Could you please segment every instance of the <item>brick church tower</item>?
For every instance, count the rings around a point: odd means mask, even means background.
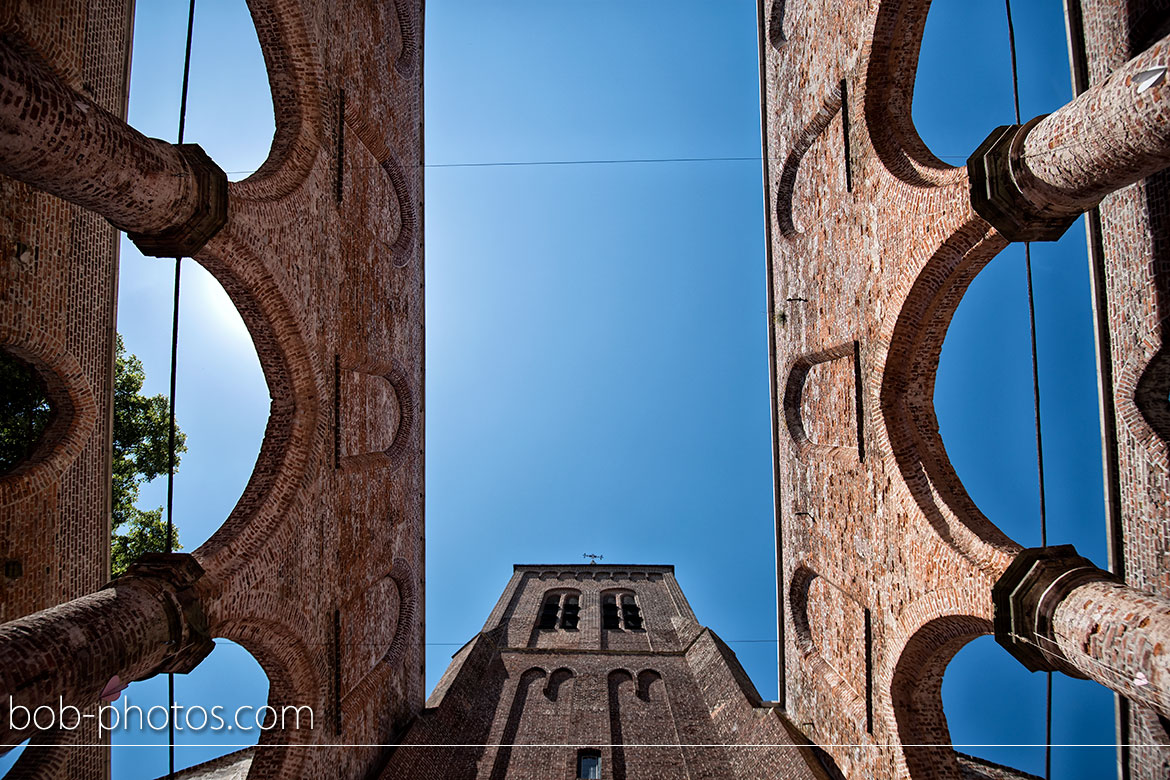
[[[774,704],[763,702],[732,652],[714,632],[700,624],[677,583],[672,566],[519,565],[481,631],[459,651],[382,774],[384,780],[427,778],[535,779],[700,777],[721,780],[737,778],[830,778],[820,763],[821,752],[807,743]]]

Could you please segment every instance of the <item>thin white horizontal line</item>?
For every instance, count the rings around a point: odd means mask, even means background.
[[[416,748],[555,748],[568,749],[591,748],[646,748],[650,749],[681,748],[798,748],[807,746],[789,743],[765,744],[729,744],[709,743],[687,744],[607,744],[585,743],[563,744],[417,744],[349,743],[259,745],[255,743],[222,743],[194,744],[178,743],[175,748],[240,748],[253,747],[276,748],[348,748],[371,747]],[[1066,744],[1062,743],[1044,744],[1028,744],[972,743],[968,744],[920,744],[902,745],[903,748],[1047,748],[1118,748],[1116,743],[1090,744]],[[171,747],[168,743],[141,744],[100,744],[44,745],[30,747],[77,748],[111,747],[124,748],[158,748]],[[807,745],[823,748],[894,748],[895,744],[826,743],[828,744]],[[1168,748],[1162,744],[1126,743],[1123,747]],[[19,747],[22,743],[0,745],[5,748]]]

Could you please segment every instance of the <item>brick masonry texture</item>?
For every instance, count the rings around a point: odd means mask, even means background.
[[[604,777],[1019,778],[1021,774],[952,751],[939,691],[947,663],[969,640],[993,630],[992,588],[1021,549],[973,504],[946,457],[932,406],[935,372],[947,326],[969,283],[1008,241],[972,210],[967,173],[931,156],[912,127],[910,103],[928,0],[759,0],[777,511],[781,702],[763,704],[726,646],[693,616],[669,566],[520,566],[482,632],[459,652],[424,708],[422,0],[249,0],[272,89],[276,130],[269,158],[253,176],[228,188],[227,222],[196,254],[238,307],[255,344],[272,399],[265,439],[244,495],[212,539],[191,554],[204,573],[183,593],[161,590],[181,611],[150,597],[156,574],[108,591],[109,462],[117,236],[104,217],[126,225],[126,202],[111,195],[128,179],[151,225],[185,224],[195,198],[180,166],[174,149],[124,127],[132,4],[124,0],[15,0],[0,5],[0,34],[11,73],[46,89],[0,103],[3,121],[25,128],[2,153],[16,179],[0,178],[0,346],[41,373],[57,413],[38,451],[0,482],[0,558],[20,564],[20,576],[0,578],[0,622],[25,639],[4,644],[0,681],[68,682],[89,698],[122,655],[158,669],[168,663],[149,636],[195,637],[200,627],[248,647],[270,678],[270,703],[313,706],[316,728],[266,732],[258,747],[188,770],[187,777],[437,778],[574,776],[579,749],[597,750]],[[1166,635],[1150,631],[1145,616],[1170,614],[1169,359],[1165,346],[1168,173],[1154,175],[1106,196],[1091,221],[1113,563],[1126,588],[1085,587],[1053,610],[1066,656],[1111,664],[1131,681],[1137,669],[1164,669]],[[1167,33],[1165,1],[1068,0],[1083,41],[1081,87],[1093,89]],[[1045,180],[1069,183],[1064,198],[1133,180],[1111,142],[1070,111],[1049,126],[1087,139],[1085,155],[1049,160]],[[1154,710],[1122,702],[1123,739],[1138,745],[1123,755],[1133,778],[1165,777],[1168,735]],[[36,630],[84,637],[111,620],[101,605],[117,603],[146,626],[101,640],[63,675],[54,652],[26,652]],[[13,771],[19,777],[103,778],[109,774],[105,750],[30,748]],[[71,136],[88,157],[79,182],[70,166],[23,164],[52,146],[38,141],[92,122],[101,132]],[[1136,101],[1147,161],[1162,159],[1166,84]],[[645,626],[602,627],[608,597],[636,599]],[[576,628],[539,628],[547,597],[580,605]],[[39,745],[96,740],[96,734],[39,735]],[[1085,102],[1126,100],[1124,89]]]
[[[306,0],[261,0],[249,3],[269,73],[277,128],[269,157],[258,173],[229,187],[228,223],[195,255],[231,296],[252,335],[273,401],[256,468],[238,504],[211,539],[192,554],[206,572],[193,588],[213,635],[239,641],[256,657],[270,680],[270,704],[312,705],[316,728],[270,733],[229,771],[253,778],[364,778],[381,762],[381,748],[285,749],[268,744],[388,744],[423,705],[423,497],[422,4],[417,0],[336,4]],[[152,222],[182,222],[191,207],[170,196],[175,180],[157,182],[113,161],[125,154],[141,166],[137,144],[152,143],[164,159],[174,155],[171,146],[121,132],[102,138],[74,137],[88,155],[94,186],[54,190],[97,211],[92,213],[34,188],[56,188],[60,170],[19,172],[24,182],[1,178],[0,346],[30,363],[45,377],[57,415],[47,438],[29,461],[0,481],[0,558],[21,561],[23,576],[0,583],[0,619],[7,620],[48,608],[44,620],[69,621],[80,612],[52,606],[98,590],[108,578],[110,399],[117,270],[117,233],[104,219],[124,207],[108,195],[110,185],[130,176],[139,202],[172,214],[151,215]],[[19,56],[78,96],[95,102],[120,122],[125,110],[133,3],[122,0],[29,2],[0,7],[0,34]],[[97,778],[109,775],[105,751],[26,751],[13,776]],[[71,121],[67,110],[31,118],[24,122]],[[87,680],[105,672],[81,662],[76,675]]]
[[[385,780],[464,778],[524,780],[576,777],[579,750],[597,751],[604,780],[688,777],[721,778],[826,778],[818,753],[773,705],[763,703],[730,650],[713,632],[700,626],[675,580],[672,566],[519,566],[480,634],[460,650],[401,745],[395,749],[381,777]],[[633,596],[644,620],[642,628],[605,628],[602,617],[605,596]],[[543,605],[550,596],[576,595],[581,606],[576,628],[540,628]]]
[[[0,623],[96,591],[109,577],[109,491],[113,348],[117,275],[117,231],[97,215],[8,179],[0,180],[0,346],[33,366],[46,381],[56,414],[37,454],[0,481],[0,559],[20,562],[20,578],[0,577]],[[0,8],[0,34],[37,52],[66,84],[102,109],[124,118],[128,91],[132,3],[122,0],[106,0],[87,4],[59,2],[11,2]],[[72,748],[65,750],[29,751],[28,765],[40,764],[41,776],[107,778],[109,761],[103,749]],[[45,735],[41,741],[97,744],[104,741],[95,728],[86,726],[68,735]]]
[[[1126,582],[1146,592],[1170,596],[1170,438],[1170,426],[1166,426],[1168,371],[1166,334],[1170,313],[1170,176],[1164,171],[1106,197],[1098,208],[1101,231],[1094,276],[1101,390],[1106,402],[1102,411],[1110,521],[1116,529],[1112,541],[1112,569],[1123,573]],[[1110,73],[1163,36],[1170,7],[1166,2],[1131,3],[1124,7],[1101,0],[1081,0],[1087,84],[1103,82]],[[1164,778],[1170,771],[1170,738],[1163,720],[1146,707],[1124,706],[1123,715],[1132,778]]]
[[[948,461],[933,410],[934,376],[949,320],[972,279],[1008,242],[972,211],[967,172],[934,158],[915,133],[910,110],[918,53],[929,4],[926,0],[826,3],[809,0],[762,0],[760,8],[773,386],[781,637],[781,702],[791,720],[828,751],[845,777],[957,778],[1015,776],[956,754],[949,748],[901,748],[905,745],[950,744],[940,693],[945,666],[964,644],[992,629],[991,587],[1020,548],[977,510]],[[1116,423],[1127,598],[1168,587],[1166,430],[1153,431],[1147,420],[1165,420],[1170,369],[1158,363],[1165,321],[1165,247],[1157,244],[1166,199],[1156,194],[1164,172],[1108,196],[1102,205],[1108,309],[1097,324],[1112,336]],[[1165,3],[1074,1],[1082,10],[1093,87],[1167,33]],[[1117,145],[1074,118],[1075,129],[1054,121],[1060,132],[1081,134],[1087,156],[1049,154],[1043,176],[1069,184],[1070,197],[1102,184],[1108,192],[1122,163],[1111,157]],[[1088,633],[1109,619],[1120,637],[1128,620],[1142,621],[1115,602],[1097,609],[1069,599],[1061,620]],[[1134,777],[1164,777],[1166,751],[1137,749],[1126,758]],[[1135,705],[1130,718],[1133,741],[1165,744],[1167,736],[1155,717]],[[1109,642],[1100,639],[1084,656],[1132,671],[1134,658],[1115,659]],[[1143,375],[1152,412],[1136,408]],[[1165,96],[1150,94],[1151,112],[1165,111]],[[1146,661],[1164,651],[1153,642],[1145,646]],[[1152,141],[1153,157],[1165,154],[1165,143]],[[1105,100],[1130,100],[1124,89]]]

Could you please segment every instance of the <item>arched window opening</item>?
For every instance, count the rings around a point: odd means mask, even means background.
[[[291,709],[269,706],[269,681],[263,669],[249,651],[240,644],[217,638],[215,650],[189,674],[175,676],[175,701],[168,709],[167,676],[161,675],[131,684],[112,705],[119,716],[118,727],[110,732],[112,777],[126,776],[132,770],[136,776],[162,777],[168,771],[167,725],[163,717],[171,717],[175,727],[175,769],[187,768],[239,750],[241,745],[257,744],[262,732],[259,723],[269,730],[274,718],[287,729],[297,728]],[[326,714],[301,710],[299,728],[309,728],[309,716],[314,720],[313,727],[322,729]],[[159,744],[157,748],[131,747],[143,744]],[[143,711],[140,719],[136,707]]]
[[[560,607],[560,594],[550,594],[545,600],[540,617],[538,627],[543,630],[551,630],[556,628],[558,615]]]
[[[643,631],[643,620],[640,609],[637,603],[635,594],[627,591],[606,592],[602,596],[602,628],[608,630]]]
[[[187,448],[175,477],[174,515],[183,549],[192,550],[207,540],[229,515],[249,481],[261,447],[270,410],[269,392],[254,344],[243,320],[219,282],[198,264],[186,259],[183,263],[176,404],[176,418],[186,438]],[[144,257],[125,239],[122,245],[117,327],[124,339],[127,352],[138,356],[146,373],[143,395],[167,394],[170,365],[170,334],[173,265]],[[142,485],[138,505],[146,511],[165,504],[166,481],[165,477]],[[216,485],[215,491],[180,489],[184,485]]]
[[[267,72],[252,16],[244,1],[202,4],[197,7],[193,28],[190,77],[184,141],[199,144],[228,175],[229,180],[242,180],[261,167],[268,156],[275,131],[272,99]],[[134,36],[129,122],[146,135],[174,141],[179,110],[188,8],[174,4],[138,3],[135,9],[135,28],[156,31],[152,36]]]
[[[911,108],[914,126],[926,147],[941,160],[953,166],[963,166],[967,158],[996,126],[1014,123],[1010,52],[1004,4],[964,3],[953,0],[939,0],[930,4],[922,40]],[[965,41],[979,41],[983,56],[971,57],[971,46],[959,44]]]
[[[935,377],[934,404],[938,430],[949,461],[978,509],[1012,540],[1027,547],[1041,544],[1039,490],[1028,299],[1023,245],[1012,244],[989,262],[968,286],[948,326]],[[1070,543],[1100,566],[1107,567],[1104,507],[1091,298],[1087,275],[1067,273],[1068,268],[1084,263],[1084,238],[1074,227],[1058,242],[1031,245],[1044,453],[1047,544]]]
[[[620,629],[621,622],[615,594],[608,594],[603,597],[602,610],[602,621],[604,629],[613,630]]]
[[[632,594],[623,594],[621,598],[621,602],[622,622],[627,630],[642,630],[643,623],[639,607],[636,605],[635,598]]]
[[[936,0],[930,4],[922,39],[912,103],[913,124],[923,142],[935,155],[951,165],[961,166],[996,126],[1015,123],[1011,54],[1005,5],[1001,4],[965,3],[958,0]],[[1048,69],[1068,68],[1063,6],[1032,3],[1014,3],[1012,11],[1017,50],[1022,122],[1071,101],[1070,80],[1050,78]],[[1060,60],[1049,63],[1037,60],[1037,53],[1050,52]],[[980,41],[978,48],[965,44],[970,41]]]
[[[575,631],[578,627],[580,607],[580,593],[575,590],[559,590],[546,594],[537,623],[537,630],[550,630],[561,629]]]
[[[49,400],[47,387],[38,372],[29,364],[4,350],[0,350],[0,384],[4,389],[0,402],[0,476],[9,473],[30,457],[40,444],[53,416],[53,408]]]
[[[174,517],[183,549],[193,550],[207,540],[230,514],[247,485],[257,460],[270,410],[270,395],[250,333],[221,284],[197,263],[184,259],[182,267],[176,414],[189,446],[176,477]],[[274,130],[270,89],[256,31],[245,1],[199,5],[194,22],[189,96],[184,142],[197,143],[234,179],[242,178],[265,162]],[[155,34],[134,37],[128,117],[131,125],[148,136],[175,141],[187,23],[187,8],[165,3],[138,3],[135,8],[137,29],[151,29]],[[174,288],[173,264],[142,256],[134,245],[122,237],[116,324],[129,352],[141,359],[146,375],[145,395],[167,394],[170,365],[171,308]],[[138,505],[146,511],[165,504],[166,479],[157,479],[142,487]],[[183,485],[216,485],[215,491],[183,489]]]
[[[1011,767],[1044,776],[1045,709],[1045,674],[1029,672],[989,636],[982,636],[964,646],[949,664],[942,682],[942,700],[951,741],[957,748],[960,767],[971,765],[976,770],[983,761]],[[1052,777],[1108,777],[1117,773],[1112,692],[1096,683],[1053,674]],[[1086,748],[1081,745],[1105,745],[1098,748]]]
[[[569,630],[576,630],[578,626],[580,605],[579,607],[579,596],[575,594],[567,594],[564,599],[563,613],[561,619],[560,627]]]

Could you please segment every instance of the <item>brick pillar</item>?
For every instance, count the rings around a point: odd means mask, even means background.
[[[120,230],[125,230],[145,254],[157,256],[189,256],[202,247],[227,222],[227,177],[196,144],[175,145],[146,137],[84,95],[73,90],[44,65],[24,58],[11,40],[0,35],[0,172],[102,215]]]
[[[102,690],[115,674],[125,683],[168,671],[185,672],[194,668],[213,648],[202,607],[192,588],[203,572],[197,562],[187,554],[149,554],[127,572],[97,592],[7,623],[0,626],[0,709],[7,714],[9,703],[33,709],[46,704],[56,711],[59,701],[82,708],[96,703]],[[29,735],[14,730],[6,714],[0,721],[0,744],[15,744]]]
[[[1170,36],[1165,37],[1098,84],[1052,114],[1036,118],[1023,125],[997,127],[968,160],[973,208],[1009,240],[1056,240],[1081,213],[1097,205],[1108,194],[1170,166],[1170,85],[1165,67],[1170,63]]]
[[[996,639],[1031,671],[1060,671],[1073,676],[1094,679],[1131,700],[1170,716],[1170,599],[1145,593],[1127,586],[1077,554],[1071,545],[1022,550],[993,588]]]

